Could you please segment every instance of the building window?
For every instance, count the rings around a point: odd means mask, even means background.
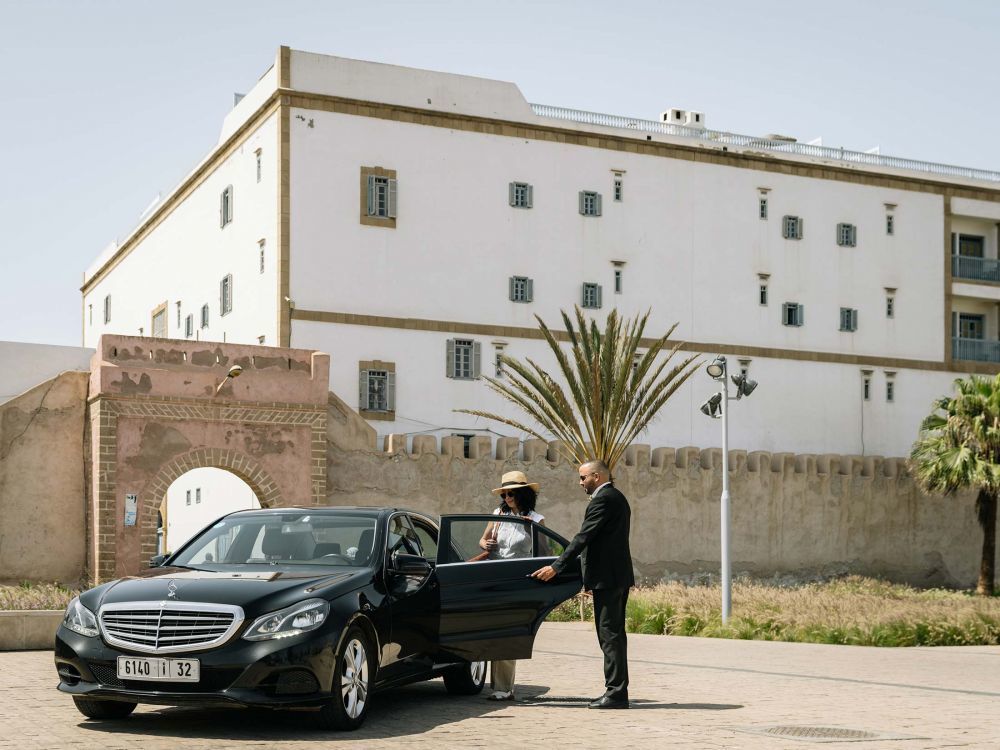
[[[196,488],[195,491],[195,504],[200,504],[201,502],[201,488]]]
[[[509,278],[509,300],[516,302],[529,303],[533,301],[533,280],[527,277],[519,276],[513,276]]]
[[[894,380],[887,376],[886,385],[886,402],[893,402],[895,394],[894,384],[895,386]]]
[[[614,292],[617,294],[621,294],[623,289],[623,269],[617,266],[614,270]]]
[[[886,289],[886,317],[890,319],[894,318],[895,304],[895,289]]]
[[[180,330],[182,323],[182,305],[181,301],[177,301],[176,304],[177,329]]]
[[[862,371],[863,379],[863,401],[869,401],[871,397],[871,371]]]
[[[761,280],[759,287],[759,306],[767,306],[768,302],[768,282]]]
[[[104,299],[103,308],[103,318],[105,325],[111,321],[111,296],[107,295]]]
[[[233,188],[231,184],[225,188],[220,197],[220,227],[224,227],[233,221]]]
[[[394,362],[373,361],[363,361],[359,363],[359,411],[364,418],[375,420],[395,420],[395,381],[396,375]]]
[[[194,325],[193,314],[188,314],[185,319],[184,328],[186,338],[191,338],[194,334]]]
[[[192,494],[191,490],[186,490],[186,505],[190,507],[192,499]]]
[[[262,149],[257,149],[255,152],[256,180],[258,183],[261,182],[262,174]]]
[[[451,437],[459,437],[463,439],[463,454],[465,458],[470,458],[470,448],[472,439],[476,436],[472,434],[453,433]]]
[[[840,310],[840,331],[849,332],[857,331],[858,309],[846,308],[841,307]]]
[[[984,254],[985,238],[981,236],[959,234],[957,242],[957,255],[967,257],[983,258]]]
[[[584,283],[582,287],[582,307],[587,308],[598,309],[602,307],[602,289],[601,285],[594,283]]]
[[[88,325],[92,325],[93,312],[92,307],[93,309],[93,304],[88,304]]]
[[[510,206],[518,208],[532,208],[533,204],[533,189],[532,185],[522,182],[511,182],[509,185],[509,202]]]
[[[233,280],[231,274],[227,274],[220,282],[220,316],[224,316],[231,312],[233,299]]]
[[[886,215],[886,235],[894,235],[894,215],[890,213]]]
[[[840,246],[852,247],[856,246],[856,241],[857,231],[855,225],[847,223],[839,223],[837,226],[837,244]]]
[[[620,203],[623,199],[623,174],[618,172],[614,172],[613,189],[613,200]]]
[[[579,196],[579,214],[586,216],[601,216],[601,207],[602,201],[600,193],[589,191],[580,191]]]
[[[787,239],[801,240],[804,236],[803,231],[803,219],[800,217],[787,215],[783,217],[783,237]]]
[[[804,306],[798,303],[790,302],[785,302],[782,307],[782,320],[784,325],[789,326],[802,326],[804,323]]]
[[[480,343],[472,340],[462,339],[448,339],[446,353],[446,377],[457,379],[476,379],[480,377],[481,349]]]
[[[143,327],[139,327],[138,330],[138,334],[140,337],[144,336],[144,329]]]
[[[768,216],[768,198],[765,196],[761,196],[759,199],[759,208],[758,215],[761,220],[767,220]]]
[[[258,241],[259,257],[259,273],[262,274],[265,272],[265,253],[266,241],[262,239]]]
[[[750,362],[751,364],[751,359],[739,359],[738,362],[739,362],[740,372],[744,378],[748,377]]]
[[[167,335],[167,303],[165,302],[152,312],[151,321],[151,330],[153,338],[165,338]]]
[[[494,374],[497,379],[505,377],[503,358],[504,354],[504,345],[495,345],[495,356],[494,360],[495,368]]]
[[[264,345],[266,340],[266,336],[265,335],[261,335],[257,337],[258,343],[260,345]]]
[[[958,337],[965,339],[971,339],[982,340],[985,336],[985,316],[980,314],[974,314],[960,313],[958,316]]]
[[[209,304],[202,305],[201,312],[200,327],[204,329],[209,326]]]
[[[395,170],[387,170],[380,167],[361,167],[361,223],[367,225],[395,228],[396,222],[398,199],[398,192],[396,174]]]

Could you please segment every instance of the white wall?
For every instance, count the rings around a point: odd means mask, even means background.
[[[167,335],[171,338],[185,338],[184,317],[194,314],[195,338],[203,340],[255,343],[262,334],[267,345],[277,344],[277,118],[269,117],[247,140],[120,262],[113,272],[96,284],[84,297],[84,343],[93,347],[102,333],[138,334],[151,335],[151,313],[161,302],[168,302]],[[233,276],[233,308],[227,316],[220,316],[219,283],[227,273]],[[234,189],[233,221],[220,229],[219,208],[221,192],[230,184]],[[106,326],[103,321],[104,297],[111,294],[111,321]],[[200,310],[206,302],[209,306],[209,328],[200,328]],[[257,183],[255,150],[261,148],[263,165],[261,182]],[[260,274],[258,241],[265,240],[265,272]],[[181,322],[177,320],[176,302],[181,301]]]
[[[259,500],[248,485],[230,472],[213,468],[200,468],[191,470],[173,482],[167,492],[167,505],[166,528],[162,543],[164,551],[176,551],[185,542],[208,524],[221,516],[235,511],[260,507]],[[186,503],[190,491],[190,506]],[[200,489],[200,503],[198,499]]]
[[[67,370],[89,371],[91,358],[95,350],[90,348],[60,346],[0,341],[0,402],[6,401]]]

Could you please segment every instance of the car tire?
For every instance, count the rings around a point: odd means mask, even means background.
[[[444,682],[448,693],[455,695],[475,695],[481,693],[484,687],[486,679],[486,669],[487,665],[485,661],[465,662],[450,668],[443,673]]]
[[[343,639],[336,655],[335,668],[331,690],[335,697],[320,709],[318,716],[318,723],[323,729],[354,730],[361,726],[368,712],[374,675],[374,666],[371,661],[371,653],[368,639],[362,629],[352,625]]]
[[[112,700],[100,700],[77,697],[73,698],[76,708],[86,717],[97,720],[122,719],[130,715],[136,707],[138,703]]]

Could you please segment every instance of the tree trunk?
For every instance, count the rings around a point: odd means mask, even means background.
[[[981,561],[976,593],[980,595],[988,596],[993,594],[995,582],[996,520],[997,522],[997,496],[982,489],[978,495],[976,504],[978,515],[978,520],[984,532]]]

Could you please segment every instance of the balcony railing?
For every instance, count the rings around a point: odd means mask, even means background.
[[[1000,363],[1000,341],[956,337],[952,338],[952,353],[953,359],[960,360],[990,362]]]
[[[650,120],[584,111],[539,104],[530,104],[536,116],[607,127],[627,129],[717,142],[721,145],[786,153],[808,157],[839,161],[866,166],[910,170],[942,175],[1000,183],[1000,172],[896,157],[807,144],[684,126]]]
[[[997,259],[952,255],[952,270],[953,278],[993,281],[1000,282],[1000,260]]]

